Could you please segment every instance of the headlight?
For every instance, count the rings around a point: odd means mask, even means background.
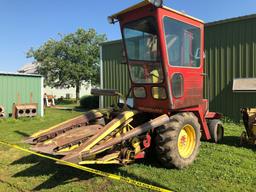
[[[146,92],[144,87],[134,87],[133,90],[134,96],[137,98],[145,98],[146,96]]]
[[[157,7],[162,7],[163,1],[164,0],[148,0],[150,3]]]
[[[113,18],[110,16],[108,16],[107,19],[109,24],[114,24],[115,23],[114,18]]]
[[[155,99],[166,99],[167,97],[166,92],[164,87],[152,87],[151,92],[152,90],[152,97]]]

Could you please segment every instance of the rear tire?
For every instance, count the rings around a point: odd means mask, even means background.
[[[201,134],[200,131],[200,124],[198,123],[198,119],[193,113],[189,112],[180,113],[175,115],[170,118],[170,122],[162,126],[157,129],[156,144],[156,151],[157,157],[161,164],[167,168],[178,168],[180,169],[186,167],[191,164],[192,164],[196,157],[199,151]]]
[[[224,130],[222,122],[218,119],[212,119],[214,120],[209,120],[209,121],[208,125],[211,137],[213,142],[216,143],[221,143],[223,140],[224,134]]]

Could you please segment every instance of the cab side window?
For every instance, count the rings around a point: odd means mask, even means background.
[[[164,20],[164,24],[165,38],[167,51],[169,62],[169,64],[173,66],[190,67],[199,67],[200,65],[200,40],[201,42],[200,33],[200,29],[194,26],[175,20],[165,16]]]

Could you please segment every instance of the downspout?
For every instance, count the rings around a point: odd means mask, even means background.
[[[41,112],[41,117],[45,116],[44,115],[44,86],[43,81],[44,83],[44,77],[41,77],[41,110],[40,108]]]
[[[102,50],[102,45],[100,45],[100,89],[103,89],[103,65]],[[103,108],[104,107],[104,103],[103,96],[100,96],[99,101],[99,108]]]

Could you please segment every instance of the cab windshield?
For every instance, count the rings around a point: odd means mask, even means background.
[[[135,83],[161,83],[163,80],[163,73],[160,58],[159,44],[158,39],[156,23],[154,17],[148,17],[126,24],[123,29],[123,33],[126,50],[128,61],[130,71],[132,80]]]

